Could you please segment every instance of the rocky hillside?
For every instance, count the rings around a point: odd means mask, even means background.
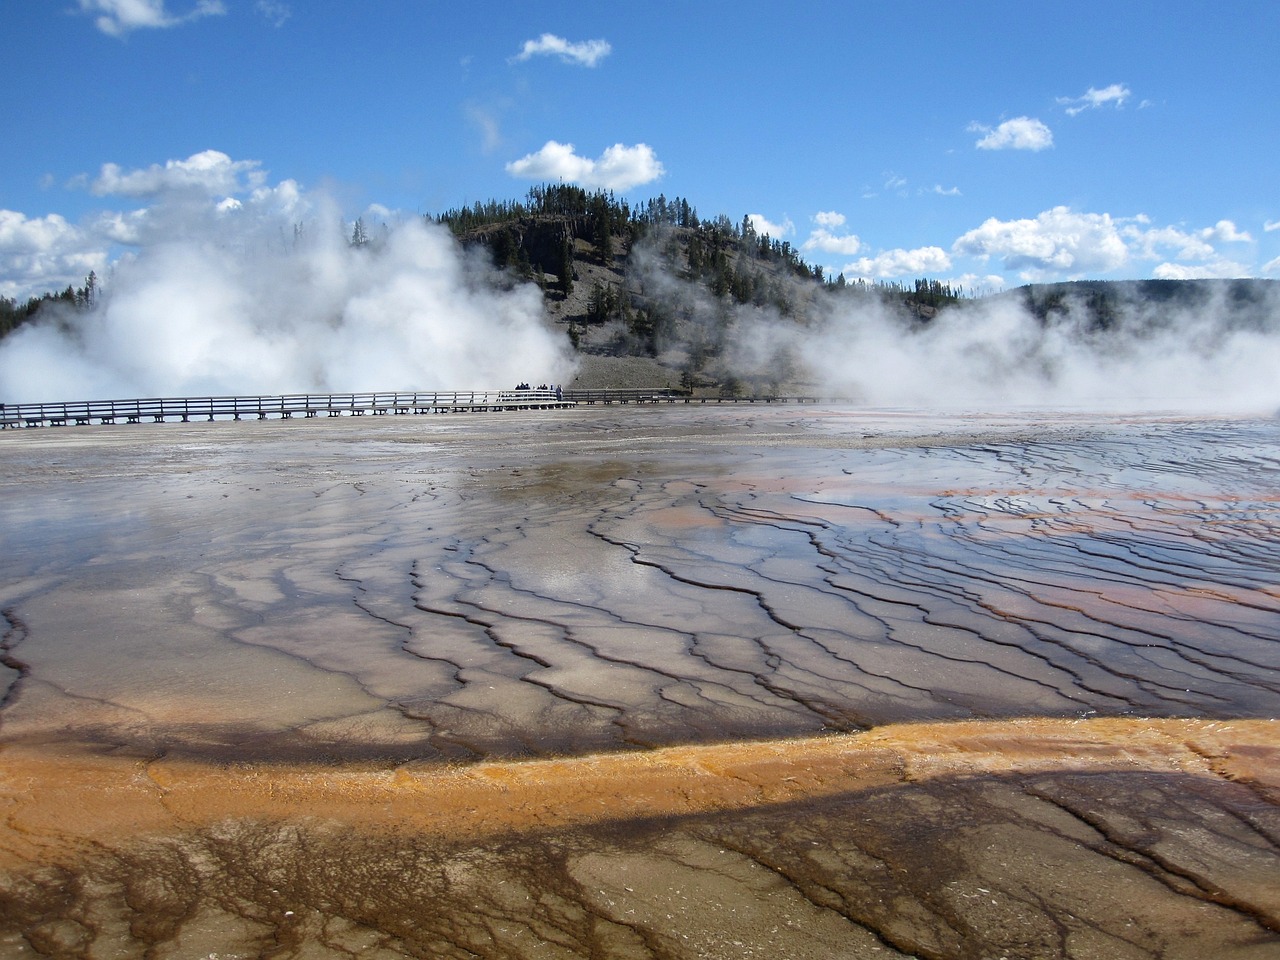
[[[666,386],[725,393],[804,389],[804,373],[783,350],[743,350],[761,323],[798,332],[821,321],[836,300],[863,299],[889,307],[907,322],[929,322],[940,308],[960,297],[944,284],[917,281],[913,287],[848,283],[844,277],[825,277],[821,268],[807,264],[790,243],[756,233],[747,217],[737,224],[723,216],[704,221],[684,199],[661,196],[634,208],[610,195],[564,185],[535,188],[525,202],[479,204],[439,216],[467,247],[484,248],[496,264],[543,288],[549,319],[566,334],[582,358],[581,386]]]

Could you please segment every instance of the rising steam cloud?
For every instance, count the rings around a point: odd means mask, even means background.
[[[25,402],[144,396],[189,396],[409,390],[495,389],[530,380],[570,380],[574,364],[566,340],[545,325],[540,290],[497,274],[484,259],[464,253],[447,231],[415,217],[387,228],[371,227],[371,243],[353,247],[337,210],[320,197],[306,196],[288,182],[256,191],[243,203],[176,195],[115,225],[115,233],[135,246],[103,279],[104,294],[92,310],[67,312],[24,327],[0,343],[0,399]]]
[[[835,394],[865,398],[879,405],[920,405],[998,409],[1013,406],[1089,407],[1271,413],[1280,408],[1280,322],[1275,301],[1260,306],[1251,323],[1239,323],[1239,314],[1218,295],[1199,306],[1161,309],[1137,301],[1125,304],[1111,330],[1094,330],[1082,304],[1068,304],[1068,310],[1044,320],[1032,314],[1018,297],[1008,294],[944,310],[927,325],[907,324],[882,306],[833,306],[818,337],[801,339],[794,347],[820,383]]]
[[[872,406],[948,407],[993,410],[1024,406],[1273,413],[1280,409],[1280,286],[1262,281],[1248,287],[1251,299],[1232,295],[1230,282],[1211,281],[1174,299],[1148,300],[1137,285],[1114,284],[1108,328],[1101,330],[1083,295],[1067,295],[1047,317],[1032,311],[1018,290],[945,308],[927,322],[908,316],[897,301],[870,290],[827,294],[808,282],[790,282],[785,294],[793,315],[784,317],[776,309],[748,304],[729,308],[699,284],[686,282],[661,258],[655,247],[633,251],[644,294],[679,315],[693,332],[684,343],[667,344],[667,360],[676,365],[688,362],[689,342],[722,342],[722,348],[705,368],[712,376],[737,378],[750,392],[773,392],[784,384],[825,397],[849,399]]]

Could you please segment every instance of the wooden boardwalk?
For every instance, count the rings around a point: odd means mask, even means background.
[[[0,429],[33,427],[203,420],[287,419],[298,417],[470,413],[571,408],[580,404],[721,403],[817,403],[817,396],[790,396],[700,397],[665,389],[570,390],[521,389],[494,391],[331,394],[189,398],[159,398],[0,405]]]
[[[159,398],[0,405],[0,428],[205,420],[282,419],[298,417],[424,414],[429,413],[483,412],[573,407],[573,401],[557,396],[555,390],[526,390],[340,394],[189,398]]]
[[[808,395],[781,396],[777,395],[713,396],[700,396],[676,390],[664,389],[610,389],[592,390],[568,389],[563,392],[565,400],[572,400],[575,404],[650,403],[716,404],[761,403],[814,403],[823,402],[816,396]]]

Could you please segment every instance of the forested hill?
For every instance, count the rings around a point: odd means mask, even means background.
[[[964,293],[938,281],[918,280],[909,285],[847,281],[843,275],[825,276],[822,266],[809,264],[790,242],[756,232],[748,216],[737,222],[722,214],[704,220],[686,198],[661,196],[633,206],[605,191],[592,193],[566,184],[534,187],[523,202],[486,202],[445,212],[434,219],[449,228],[466,247],[484,246],[496,264],[543,288],[548,313],[583,354],[660,358],[677,371],[685,386],[730,383],[736,378],[725,356],[745,315],[761,315],[801,329],[817,321],[833,298],[875,300],[910,320],[929,321],[944,305],[959,301]],[[774,374],[786,375],[785,362]]]
[[[581,354],[657,357],[687,385],[767,390],[798,375],[786,350],[774,347],[764,361],[744,365],[748,337],[787,328],[784,343],[818,333],[832,316],[880,318],[907,336],[941,322],[942,311],[958,311],[951,321],[976,327],[989,306],[1013,303],[1043,328],[1065,327],[1106,349],[1105,338],[1123,329],[1139,335],[1176,323],[1190,313],[1212,314],[1220,329],[1277,329],[1280,282],[1267,280],[1189,280],[1089,281],[1030,285],[983,297],[941,281],[921,278],[908,283],[872,283],[827,275],[787,241],[756,233],[748,216],[737,222],[722,214],[704,220],[686,198],[661,196],[633,206],[609,194],[563,185],[535,187],[523,202],[489,202],[449,211],[434,219],[450,228],[465,246],[485,246],[496,264],[542,287],[550,317],[564,329]]]

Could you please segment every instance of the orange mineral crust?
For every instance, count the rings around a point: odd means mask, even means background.
[[[364,765],[215,764],[165,759],[150,761],[10,748],[4,751],[0,799],[6,811],[4,850],[8,867],[91,841],[113,842],[207,826],[228,818],[275,819],[320,818],[350,826],[456,839],[656,816],[681,816],[756,807],[946,778],[1054,773],[1147,772],[1233,780],[1248,784],[1262,799],[1280,803],[1280,728],[1275,721],[1110,720],[1034,720],[897,725],[862,734],[779,741],[662,748],[650,751],[516,762],[484,762],[467,765],[407,764],[385,769]]]
[[[3,753],[0,945],[2,955],[185,956],[190,946],[228,956],[631,956],[672,957],[760,955],[878,957],[1075,956],[1265,957],[1280,946],[1280,754],[1273,721],[1100,719],[904,724],[862,734],[461,766],[220,764],[8,749]]]

